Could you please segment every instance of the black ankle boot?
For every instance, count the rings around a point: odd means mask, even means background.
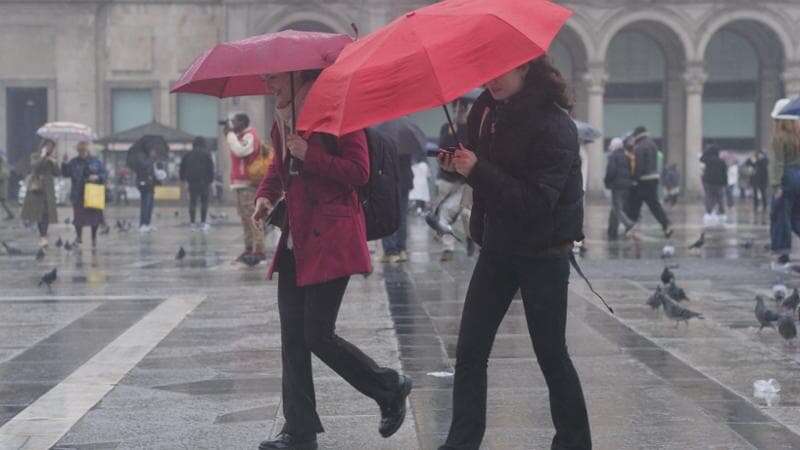
[[[259,446],[259,450],[274,450],[278,449],[287,450],[317,450],[318,448],[316,436],[315,434],[303,435],[295,435],[285,432],[280,432],[274,439],[261,442]]]
[[[396,433],[403,424],[406,414],[406,398],[411,392],[413,385],[411,379],[403,375],[399,375],[399,390],[394,399],[388,404],[381,406],[381,414],[382,416],[379,429],[380,434],[386,439]]]

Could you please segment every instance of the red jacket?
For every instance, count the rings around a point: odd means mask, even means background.
[[[303,286],[317,284],[350,275],[371,273],[371,257],[367,246],[365,219],[356,188],[367,183],[369,176],[369,160],[366,136],[362,130],[341,136],[338,141],[339,155],[333,155],[325,146],[319,134],[311,134],[308,143],[308,149],[301,174],[292,178],[286,198],[289,226],[297,270],[297,286]],[[276,155],[267,174],[260,184],[255,198],[265,197],[274,205],[284,194],[284,188],[288,181],[288,165],[284,160],[285,154],[277,127],[273,126],[271,136]],[[278,249],[268,272],[269,280],[277,268],[277,258],[286,246],[287,234],[283,233],[279,242]]]
[[[254,160],[257,159],[261,150],[261,142],[254,128],[248,128],[237,135],[240,146],[243,146],[245,136],[252,135],[252,142],[249,154],[243,157],[238,156],[234,150],[230,150],[231,165],[230,180],[231,186],[235,188],[239,186],[252,186],[252,183],[247,175],[246,167]]]

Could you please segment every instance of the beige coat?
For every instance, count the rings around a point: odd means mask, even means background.
[[[46,211],[48,222],[52,224],[58,222],[54,181],[60,174],[60,169],[58,163],[52,159],[43,159],[37,157],[32,166],[33,167],[31,175],[26,182],[26,193],[21,214],[23,220],[29,222],[36,223],[41,221]],[[38,177],[41,181],[41,191],[35,192],[30,191],[31,178]]]

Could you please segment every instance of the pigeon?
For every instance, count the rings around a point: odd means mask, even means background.
[[[693,250],[702,248],[705,243],[705,232],[702,232],[698,240],[690,246],[689,245],[689,249]]]
[[[253,267],[257,266],[260,262],[261,260],[257,256],[248,254],[249,255],[244,255],[243,259],[242,257],[242,262],[249,267]]]
[[[73,247],[73,244],[68,241],[65,243],[63,248],[68,252],[72,251]]]
[[[665,245],[662,250],[661,258],[664,259],[670,258],[674,256],[675,254],[675,247],[671,245]]]
[[[0,242],[5,249],[8,255],[13,256],[18,256],[23,254],[23,252],[5,241],[0,241]]]
[[[772,327],[772,322],[778,321],[780,317],[778,313],[767,308],[764,302],[764,297],[760,295],[756,295],[756,305],[754,311],[756,318],[760,325],[759,332],[766,327]]]
[[[676,302],[666,296],[661,296],[662,303],[666,316],[676,322],[676,326],[682,321],[686,322],[688,326],[688,321],[693,318],[704,319],[702,314],[695,312],[681,306]]]
[[[55,246],[58,248],[62,248],[64,244],[64,243],[61,237],[59,235],[59,237],[55,243]]]
[[[101,228],[99,232],[100,235],[108,235],[110,231],[110,227],[106,224],[104,224],[100,226],[102,227]]]
[[[673,278],[666,286],[666,294],[672,299],[679,302],[684,301],[690,301],[685,292],[682,288],[678,287]]]
[[[40,280],[38,286],[42,286],[43,284],[47,286],[49,291],[53,292],[51,286],[57,279],[57,268],[54,268],[53,270],[43,275]]]
[[[782,338],[788,341],[793,339],[797,337],[797,329],[793,318],[789,316],[781,316],[778,322],[778,331]]]
[[[435,213],[429,213],[425,218],[426,223],[440,235],[450,235],[454,237],[458,242],[461,242],[461,239],[455,235],[453,229],[451,225],[444,223],[440,221]]]
[[[780,303],[786,298],[788,290],[786,286],[782,284],[776,284],[772,286],[773,297],[776,303]]]
[[[754,245],[754,243],[753,239],[747,239],[742,243],[740,245],[741,247],[746,250],[752,249]]]
[[[782,300],[781,307],[785,309],[793,312],[800,304],[800,295],[797,288],[795,288],[791,295]]]
[[[186,252],[182,246],[181,246],[178,251],[175,257],[175,259],[180,261],[181,260],[185,258],[186,254]]]
[[[661,274],[661,280],[664,285],[666,285],[675,280],[675,276],[673,272],[668,268],[670,267],[665,267]]]
[[[662,300],[661,298],[664,294],[661,286],[658,286],[655,291],[648,299],[646,303],[652,309],[656,310],[662,306]]]
[[[68,217],[64,219],[64,224],[69,225],[70,225],[72,221],[71,218]]]
[[[179,217],[179,211],[175,210],[177,211],[174,211],[174,217],[177,217],[175,218]]]
[[[45,257],[45,252],[43,248],[39,248],[39,249],[36,255],[36,261],[40,261],[44,259]]]

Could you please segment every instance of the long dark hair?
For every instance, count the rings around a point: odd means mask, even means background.
[[[546,100],[556,103],[564,109],[571,110],[574,105],[574,100],[569,91],[568,85],[561,73],[551,62],[549,57],[545,55],[529,63],[529,69],[525,81],[525,89],[530,90],[538,95],[544,96]]]

